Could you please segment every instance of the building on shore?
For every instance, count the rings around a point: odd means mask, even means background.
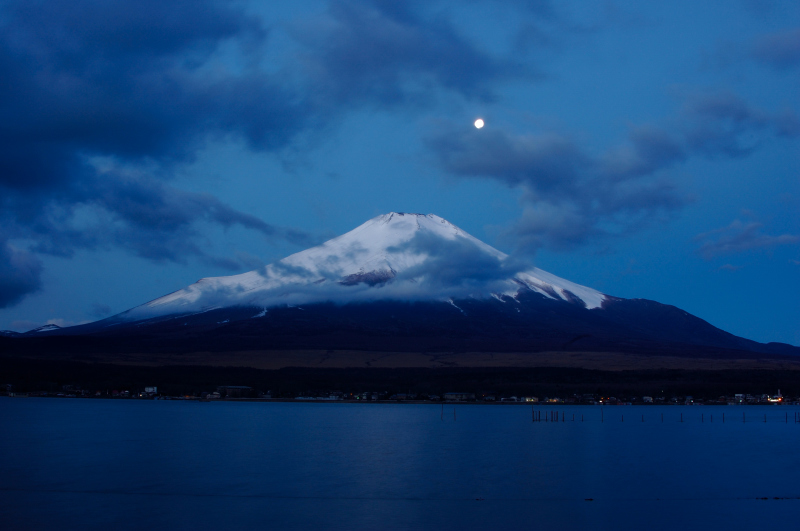
[[[444,393],[444,401],[475,401],[475,393],[453,392]]]

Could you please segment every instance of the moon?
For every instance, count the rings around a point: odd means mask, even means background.
[[[475,128],[480,129],[484,127],[485,123],[483,119],[479,118],[475,120],[474,124]]]

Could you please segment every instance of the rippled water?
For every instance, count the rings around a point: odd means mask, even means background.
[[[0,398],[0,526],[4,529],[212,529],[216,527],[263,529],[671,529],[687,525],[712,529],[746,529],[793,526],[800,511],[800,424],[793,422],[797,407],[609,407],[592,407],[537,407],[543,418],[555,409],[564,413],[564,422],[532,422],[530,406],[466,405],[268,403]]]

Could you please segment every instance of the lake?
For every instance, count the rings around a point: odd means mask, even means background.
[[[800,406],[625,406],[601,408],[597,406],[535,406],[545,419],[551,411],[563,412],[564,422],[532,422],[532,407],[520,405],[212,402],[33,398],[0,398],[0,522],[3,529],[194,529],[235,528],[264,529],[650,529],[673,530],[681,526],[727,529],[784,528],[800,515],[800,423],[793,422]]]

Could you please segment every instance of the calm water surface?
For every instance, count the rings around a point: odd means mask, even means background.
[[[240,403],[216,402],[0,398],[0,527],[6,529],[188,529],[238,528],[263,529],[668,529],[678,528],[743,529],[796,526],[800,517],[800,425],[793,422],[797,407],[604,407],[602,424],[600,407],[536,407],[545,413],[555,409],[565,412],[565,423],[532,423],[530,406],[456,405],[441,406],[400,404]]]

